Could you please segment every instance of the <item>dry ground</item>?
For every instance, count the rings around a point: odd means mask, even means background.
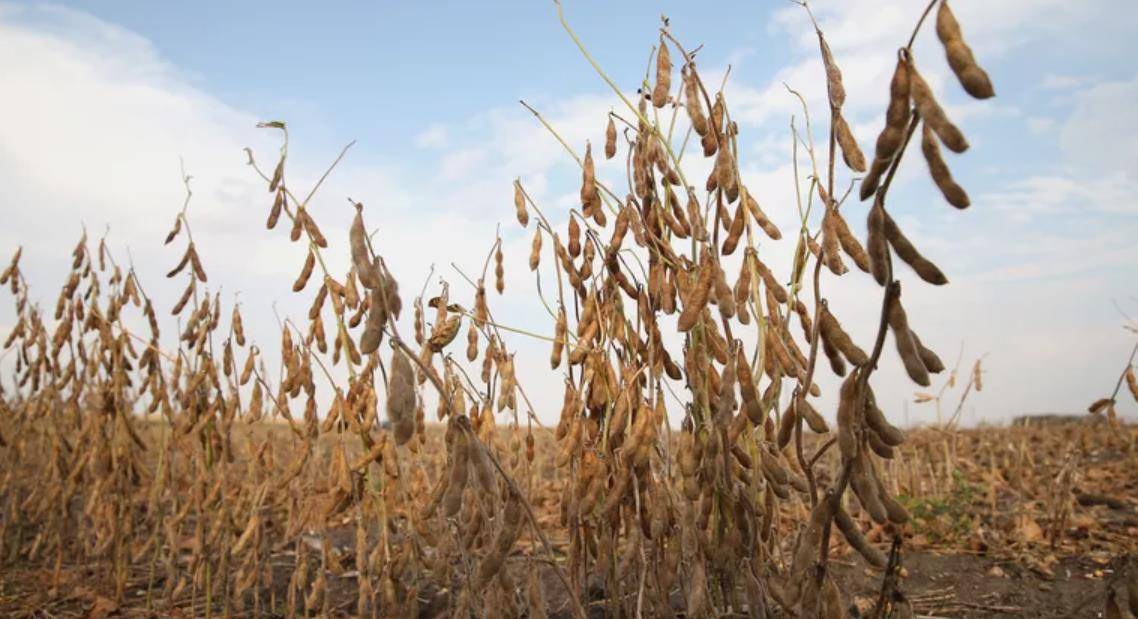
[[[1138,428],[1130,426],[1115,430],[1103,424],[1064,422],[951,432],[931,428],[913,432],[902,453],[885,471],[893,491],[900,495],[914,517],[904,533],[902,587],[919,615],[943,617],[1099,617],[1108,588],[1118,588],[1138,567],[1134,554],[1138,541]],[[149,574],[144,563],[133,566],[122,604],[112,603],[106,563],[55,566],[50,562],[26,560],[9,547],[0,571],[0,617],[203,616],[202,600],[187,599],[176,607],[147,612]],[[355,608],[355,581],[352,577],[354,523],[332,523],[326,532],[334,552],[328,580],[334,613],[349,615]],[[836,541],[832,563],[853,613],[877,597],[883,575]],[[532,479],[533,502],[559,553],[567,546],[555,509],[560,482],[551,463],[537,458]],[[510,561],[522,569],[539,568],[551,615],[568,616],[564,592],[548,566],[542,567],[534,541],[526,537]],[[296,559],[292,547],[285,547],[272,560],[277,591],[265,591],[265,613],[282,616],[283,588]],[[444,605],[448,590],[428,581],[419,590],[420,616],[434,616]],[[590,613],[605,617],[603,584],[593,581],[584,595],[591,600]],[[868,538],[883,545],[887,542],[882,530],[871,527]],[[159,574],[151,583],[150,594],[154,598],[164,585]],[[318,549],[318,531],[305,538]],[[802,515],[786,514],[788,523]],[[286,431],[278,439],[289,441]]]

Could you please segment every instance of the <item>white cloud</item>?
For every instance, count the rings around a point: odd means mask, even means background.
[[[236,232],[216,224],[255,197],[264,203],[263,192],[242,163],[240,135],[260,141],[260,136],[248,130],[256,120],[192,87],[154,53],[153,48],[131,33],[76,12],[55,8],[7,8],[0,23],[0,68],[10,91],[21,94],[0,99],[0,114],[19,122],[5,122],[0,129],[0,176],[6,188],[13,224],[0,233],[0,242],[8,249],[20,243],[29,244],[25,265],[39,265],[58,277],[36,278],[36,285],[55,285],[65,266],[53,257],[77,238],[84,221],[95,235],[110,225],[112,247],[132,246],[136,260],[163,263],[176,257],[161,248],[161,234],[171,223],[184,195],[179,176],[179,155],[185,158],[197,192],[191,212],[213,257],[237,256],[227,245]],[[22,19],[48,20],[50,27],[38,28],[23,25]],[[262,249],[254,242],[245,248],[255,254]]]
[[[1029,129],[1035,134],[1040,135],[1048,132],[1055,126],[1056,122],[1054,118],[1044,117],[1029,117],[1027,121]]]
[[[448,143],[448,130],[445,124],[439,123],[433,123],[415,137],[415,144],[421,148],[428,148],[435,149],[445,147]]]
[[[1069,119],[1060,132],[1060,142],[1067,157],[1085,171],[1104,168],[1112,172],[1122,172],[1131,182],[1138,182],[1138,116],[1134,113],[1133,106],[1138,97],[1138,74],[1128,80],[1102,82],[1080,89],[1073,93],[1074,109]]]
[[[1138,204],[1134,199],[1136,187],[1132,179],[1120,171],[1101,171],[1090,178],[1062,172],[1052,175],[1036,175],[1022,179],[1009,181],[1005,186],[985,193],[982,200],[1011,215],[1019,215],[1025,218],[1064,216],[1092,212],[1127,214],[1138,212]]]
[[[210,96],[159,56],[152,45],[131,32],[76,11],[58,8],[4,6],[0,12],[0,68],[7,92],[20,94],[0,98],[0,115],[10,120],[0,124],[0,182],[5,188],[5,225],[0,231],[0,251],[6,256],[23,244],[22,267],[31,283],[33,297],[49,305],[64,281],[69,263],[66,256],[86,225],[93,243],[109,228],[108,246],[122,266],[132,257],[145,288],[159,308],[170,308],[186,283],[182,279],[168,280],[161,275],[178,261],[186,235],[166,247],[161,243],[184,199],[178,159],[184,160],[194,194],[188,211],[193,234],[209,278],[209,289],[222,291],[227,305],[240,290],[247,331],[272,360],[279,340],[274,308],[284,317],[303,317],[315,289],[297,295],[288,290],[304,259],[304,247],[287,241],[287,224],[268,232],[263,226],[272,200],[263,183],[245,163],[244,145],[252,146],[262,167],[271,171],[279,144],[279,132],[255,129],[258,118]],[[452,258],[475,248],[470,232],[480,226],[441,209],[424,212],[418,196],[405,192],[404,176],[393,169],[349,158],[331,176],[310,207],[333,247],[324,255],[334,275],[347,272],[346,231],[352,214],[346,195],[368,203],[368,222],[380,230],[376,240],[395,255],[392,264],[408,288],[418,289],[433,256],[429,247]],[[302,196],[337,153],[307,153],[303,137],[293,137],[287,183]],[[487,245],[492,225],[479,231],[478,254]],[[167,336],[175,331],[175,319],[162,315],[161,323]],[[0,323],[11,324],[11,305],[0,305]]]
[[[1069,91],[1079,87],[1087,83],[1090,79],[1085,76],[1061,75],[1059,74],[1049,73],[1043,77],[1040,87],[1046,90]]]

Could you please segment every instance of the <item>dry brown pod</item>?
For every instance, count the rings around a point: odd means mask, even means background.
[[[879,202],[875,201],[867,216],[867,254],[870,266],[870,270],[876,281],[884,287],[889,277],[889,252],[888,241],[885,234],[885,212],[883,207]]]
[[[651,96],[651,100],[654,107],[661,108],[667,103],[670,88],[672,67],[669,50],[664,41],[663,35],[661,36],[658,51],[656,57],[656,81]]]
[[[821,338],[827,341],[845,356],[847,360],[854,365],[860,366],[866,364],[869,358],[865,351],[856,345],[827,307],[823,306],[820,311],[817,319]]]
[[[284,191],[278,191],[275,196],[273,204],[271,208],[270,213],[266,221],[266,228],[271,230],[275,228],[284,207],[286,199]]]
[[[310,250],[307,254],[307,256],[301,271],[293,285],[292,290],[295,292],[300,292],[304,288],[314,269],[315,263],[315,254]]]
[[[560,364],[567,339],[567,329],[566,316],[564,308],[559,308],[555,330],[554,341],[552,345],[551,356],[550,360],[552,369],[556,369]]]
[[[742,203],[737,207],[726,237],[723,242],[721,249],[721,255],[729,255],[733,254],[743,234],[745,226],[745,221],[747,210]]]
[[[320,230],[315,221],[308,212],[307,208],[298,208],[297,217],[304,229],[307,233],[312,243],[321,248],[327,248],[327,243],[326,239]]]
[[[720,332],[717,322],[713,319],[709,310],[705,310],[703,318],[704,322],[705,334],[707,337],[707,352],[714,361],[720,364],[726,365],[729,361],[729,356],[728,354],[729,346],[726,340]],[[718,389],[719,385],[720,376],[713,371],[710,377],[710,385]]]
[[[189,263],[194,247],[193,243],[190,243],[184,253],[177,265],[170,271],[166,275],[167,278],[172,278],[182,271]],[[73,288],[74,287],[69,284],[69,287]]]
[[[725,146],[718,150],[718,152],[712,174],[717,187],[723,191],[723,195],[727,198],[728,203],[733,202],[739,191],[737,181],[735,160],[731,153],[731,149]]]
[[[686,214],[688,219],[692,226],[692,234],[695,239],[699,241],[706,241],[708,237],[707,230],[704,229],[704,219],[702,216],[702,210],[693,187],[689,187],[688,192],[688,200],[686,206]]]
[[[413,435],[416,427],[415,414],[416,395],[414,386],[415,382],[414,375],[410,362],[402,351],[395,349],[392,353],[389,375],[386,410],[388,418],[392,424],[394,437],[396,445],[404,445]]]
[[[1137,403],[1138,401],[1138,378],[1136,378],[1133,366],[1127,368],[1125,375],[1125,377],[1130,393]],[[979,360],[977,363],[974,374],[975,374],[975,383],[979,388],[980,382]]]
[[[298,241],[304,233],[304,217],[299,213],[292,218],[292,225],[290,229],[289,236],[290,240],[294,242]]]
[[[876,432],[871,431],[866,433],[866,443],[875,454],[884,459],[892,460],[896,455],[893,448],[884,442]]]
[[[904,138],[904,133],[910,118],[910,82],[909,67],[902,55],[898,59],[890,84],[890,101],[887,108],[885,126],[876,141],[874,159],[860,187],[860,199],[865,200],[876,193],[882,175],[891,163]]]
[[[960,209],[967,208],[970,204],[969,197],[963,188],[955,182],[948,167],[941,154],[937,139],[932,130],[927,123],[922,123],[922,152],[929,167],[930,175],[945,198],[953,206]]]
[[[895,525],[905,525],[909,520],[909,515],[907,510],[889,494],[879,476],[874,473],[873,480],[877,488],[879,496],[886,511],[887,519]]]
[[[783,337],[777,333],[775,329],[766,329],[766,350],[771,353],[785,375],[793,377],[804,377],[804,369],[791,353],[783,339]]]
[[[367,243],[367,236],[362,217],[362,205],[357,204],[355,217],[351,226],[349,237],[352,261],[358,278],[364,287],[370,289],[378,288],[381,284],[380,274],[373,261]]]
[[[842,377],[846,376],[847,368],[845,360],[841,354],[833,344],[828,340],[820,338],[823,351],[829,362],[832,370],[837,376]]]
[[[791,570],[792,577],[799,578],[806,575],[809,569],[816,564],[817,555],[826,526],[831,520],[835,512],[835,496],[833,490],[828,490],[813,508],[805,527],[800,534],[793,560]],[[810,581],[814,580],[811,573]]]
[[[834,520],[838,527],[849,544],[871,565],[877,568],[884,568],[887,563],[886,557],[880,550],[870,544],[859,526],[844,508],[839,506]]]
[[[995,95],[989,76],[977,63],[970,48],[965,42],[959,25],[947,1],[941,1],[937,16],[936,29],[938,37],[944,46],[948,62],[964,89],[976,99],[987,99]]]
[[[846,94],[842,80],[842,74],[833,57],[832,52],[821,31],[816,30],[819,42],[822,59],[827,78],[827,85],[828,97],[831,110],[838,112],[844,104]]]
[[[1100,413],[1105,410],[1114,403],[1113,399],[1104,397],[1094,401],[1088,408],[1088,412],[1092,414]]]
[[[593,319],[586,324],[583,332],[577,340],[575,347],[570,351],[568,360],[571,365],[578,365],[585,361],[590,348],[590,344],[599,331],[599,320]]]
[[[886,237],[898,257],[909,265],[924,281],[936,285],[943,285],[949,282],[947,278],[937,266],[922,255],[901,231],[889,214],[882,209],[883,220],[883,229]]]
[[[769,238],[773,240],[780,240],[782,237],[781,232],[777,226],[771,221],[763,211],[751,192],[745,188],[742,191],[744,197],[743,202],[751,216]]]
[[[581,253],[582,244],[580,239],[581,235],[581,230],[576,218],[571,215],[567,227],[568,241],[567,248],[569,255],[577,259]]]
[[[378,346],[378,341],[381,334],[377,333],[368,336],[367,331],[371,329],[380,330],[387,324],[389,316],[397,319],[401,311],[402,303],[398,293],[398,287],[394,278],[388,274],[380,274],[380,285],[372,290],[369,295],[369,310],[367,326],[365,330],[365,337],[375,338],[375,345]]]
[[[613,117],[610,115],[607,123],[605,135],[606,137],[604,150],[606,159],[611,159],[615,156],[617,148],[617,133]]]
[[[683,209],[679,204],[676,194],[672,191],[671,187],[667,187],[666,190],[668,204],[669,208],[663,209],[662,212],[670,228],[675,236],[680,239],[686,239],[690,237],[692,232],[691,226]]]
[[[716,399],[715,415],[712,421],[719,426],[726,426],[731,418],[737,403],[735,396],[736,370],[736,355],[729,354],[720,378],[718,392]]]
[[[723,139],[721,131],[724,113],[721,93],[716,93],[715,101],[712,105],[708,121],[708,131],[702,136],[701,143],[706,158],[716,154],[721,145],[720,142]]]
[[[766,264],[759,259],[753,248],[748,248],[747,252],[747,256],[762,280],[763,284],[779,304],[783,304],[788,302],[789,296],[786,290],[777,279]],[[744,261],[744,267],[748,266],[748,262]]]
[[[860,173],[866,171],[866,163],[865,156],[858,145],[846,120],[841,114],[836,113],[834,120],[835,139],[841,150],[843,160],[850,169]]]
[[[526,202],[523,190],[519,180],[514,180],[514,203],[518,222],[524,227],[528,225],[529,216],[525,206]]]
[[[864,409],[864,417],[866,424],[870,430],[879,437],[884,444],[891,447],[899,446],[904,440],[905,436],[903,432],[888,422],[883,413],[877,405],[872,390],[869,390],[866,396],[866,401]]]
[[[529,264],[531,271],[536,271],[540,263],[540,257],[542,246],[542,236],[540,227],[536,227],[534,237],[531,246],[531,252],[529,258]]]
[[[808,401],[804,396],[800,394],[797,399],[796,406],[799,415],[801,415],[811,430],[815,433],[821,434],[828,433],[829,429],[828,425],[824,419],[819,413]]]
[[[876,481],[876,476],[871,462],[865,451],[859,451],[852,461],[850,484],[864,509],[876,523],[883,524],[889,520],[889,514],[882,500]]]
[[[469,467],[470,437],[463,431],[457,431],[450,447],[450,458],[449,469],[447,473],[447,484],[442,501],[444,516],[453,517],[457,516],[462,506],[463,495],[469,479]]]
[[[284,172],[284,166],[285,160],[283,156],[278,161],[277,165],[276,165],[268,187],[268,192],[275,192],[282,185]]]
[[[930,373],[941,373],[945,368],[944,363],[934,351],[924,346],[917,334],[914,331],[913,338],[917,351],[924,365]]]
[[[901,303],[899,294],[893,294],[890,299],[887,315],[888,323],[893,333],[896,346],[905,368],[910,378],[919,385],[926,387],[930,385],[930,380],[928,370],[925,366],[917,349],[915,340],[907,322],[907,316]]]
[[[838,225],[835,220],[836,214],[832,208],[827,207],[822,222],[822,260],[834,275],[842,275],[848,270],[841,258]]]
[[[736,304],[740,309],[741,313],[746,312],[746,305],[749,301],[751,297],[752,276],[751,249],[749,248],[744,255],[744,259],[741,263],[740,271],[733,289]]]
[[[619,251],[623,243],[623,240],[630,226],[630,219],[634,216],[632,206],[625,205],[619,211],[614,225],[614,229],[606,252],[612,252]]]
[[[197,252],[192,243],[191,242],[189,256],[193,272],[196,278],[203,283],[207,281],[207,277]]]
[[[360,339],[359,349],[362,354],[370,354],[376,351],[381,343],[387,314],[383,309],[382,290],[376,289],[371,291],[371,309],[367,315],[365,327]]]
[[[476,325],[472,322],[469,326],[467,340],[468,338],[466,356],[468,361],[472,362],[476,360],[478,356],[478,333]]]
[[[497,500],[498,490],[497,478],[486,447],[479,440],[472,440],[469,447],[474,479],[478,484],[483,495],[489,497],[493,503]]]
[[[179,315],[186,305],[196,289],[196,280],[191,280],[189,285],[188,285],[179,299],[175,304],[171,311],[171,315]]]
[[[787,486],[790,482],[790,476],[786,469],[782,466],[777,457],[769,447],[761,447],[758,449],[760,456],[760,463],[763,474],[772,484],[779,486]]]
[[[699,85],[694,63],[688,63],[682,75],[684,83],[684,100],[686,110],[693,128],[699,136],[704,137],[708,132],[708,121],[703,112]]]
[[[682,333],[691,330],[696,324],[708,302],[711,289],[716,277],[716,267],[705,253],[696,282],[695,281],[684,300],[684,306],[677,323],[677,327]]]
[[[857,409],[857,404],[860,397],[860,387],[858,379],[859,370],[855,369],[842,383],[839,394],[839,404],[837,412],[837,438],[839,449],[843,458],[847,460],[854,458],[859,450],[859,444],[857,438],[857,428],[861,419]]]
[[[739,347],[736,354],[737,374],[743,410],[753,425],[757,426],[762,424],[765,420],[752,369],[743,350]]]
[[[945,145],[954,152],[961,153],[968,149],[968,142],[962,133],[948,118],[933,94],[930,87],[910,61],[909,66],[911,93],[912,98],[922,119],[936,134]]]
[[[843,250],[863,272],[870,272],[870,263],[868,254],[861,244],[853,234],[849,228],[848,224],[836,209],[832,216],[838,239]]]
[[[591,145],[587,143],[585,156],[582,166],[582,184],[580,192],[580,198],[582,206],[582,211],[585,217],[589,217],[594,216],[594,210],[600,210],[601,206],[600,198],[595,175],[595,167],[593,158],[591,152]]]
[[[716,303],[723,318],[728,319],[732,318],[735,314],[736,306],[733,292],[726,279],[726,274],[720,265],[716,264],[716,268],[717,274],[713,286]]]
[[[685,429],[680,433],[677,460],[681,474],[685,477],[692,477],[697,474],[699,467],[700,454],[696,437],[690,429]]]
[[[495,286],[498,293],[503,295],[505,286],[502,244],[499,239],[494,255],[495,267]]]
[[[797,423],[797,416],[796,407],[790,405],[781,417],[776,440],[777,444],[780,449],[788,445],[793,435],[794,429]]]

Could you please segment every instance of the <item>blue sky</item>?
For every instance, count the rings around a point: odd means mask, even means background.
[[[159,53],[206,90],[243,109],[285,117],[307,129],[357,137],[383,157],[382,144],[409,143],[425,123],[462,119],[462,113],[507,105],[519,98],[555,97],[597,90],[597,80],[581,67],[579,54],[562,32],[550,2],[474,2],[340,3],[333,8],[309,2],[255,3],[159,4],[144,1],[70,5],[143,35],[155,45]],[[573,2],[568,9],[581,31],[603,34],[603,44],[595,47],[598,57],[625,81],[637,79],[643,63],[625,61],[648,57],[644,36],[667,14],[695,40],[723,39],[731,44],[708,51],[707,58],[720,65],[731,53],[760,44],[770,5],[736,6],[730,20],[708,20],[697,5],[683,2],[647,3]],[[785,52],[762,60],[765,70],[775,69],[786,57]]]
[[[577,190],[576,169],[557,144],[516,101],[523,98],[537,106],[576,148],[602,140],[605,112],[621,107],[563,32],[550,2],[456,3],[161,3],[135,2],[0,4],[0,115],[0,180],[6,188],[0,255],[25,245],[24,265],[44,302],[51,302],[68,266],[59,256],[80,233],[79,218],[96,234],[109,224],[111,246],[134,257],[157,297],[173,298],[180,290],[161,279],[162,266],[177,260],[160,240],[181,202],[178,157],[196,179],[192,221],[215,285],[239,296],[266,351],[275,343],[273,309],[299,317],[308,301],[287,292],[304,252],[261,226],[269,203],[243,162],[246,144],[268,162],[275,137],[252,127],[260,119],[285,119],[291,128],[294,178],[311,183],[347,141],[358,140],[314,206],[333,243],[347,234],[346,195],[362,201],[405,288],[417,290],[432,265],[459,288],[451,260],[471,270],[479,266],[500,222],[507,242],[510,294],[495,302],[504,321],[540,331],[552,330],[531,293],[535,284],[523,266],[530,237],[513,222],[510,182],[519,176],[555,221],[563,221]],[[971,138],[970,152],[949,161],[974,206],[959,213],[939,200],[918,155],[910,158],[899,176],[892,213],[918,245],[947,272],[952,284],[936,290],[913,282],[904,289],[916,330],[948,360],[964,342],[966,361],[987,352],[986,390],[970,401],[967,419],[999,421],[1025,411],[1076,411],[1111,388],[1130,346],[1112,298],[1138,316],[1138,111],[1138,71],[1133,64],[1138,5],[1108,0],[954,0],[953,5],[978,58],[992,75],[999,96],[988,102],[970,101],[952,80],[930,27],[917,43],[917,61],[952,116]],[[803,11],[787,1],[721,3],[565,2],[567,16],[596,59],[626,92],[636,89],[663,13],[671,19],[673,33],[689,46],[704,44],[699,65],[708,78],[732,69],[726,94],[741,128],[744,179],[785,230],[794,217],[788,122],[802,113],[782,83],[803,91],[816,115],[825,108],[816,41]],[[892,54],[905,41],[923,3],[876,0],[812,1],[851,93],[845,111],[864,150],[869,150],[881,125]],[[872,335],[875,288],[853,274],[827,284],[827,295],[846,310],[839,316],[865,341]],[[886,367],[879,378],[898,415],[913,390],[898,368]],[[527,367],[520,377],[538,393],[554,392],[559,377]],[[792,248],[786,242],[762,250],[784,268]],[[544,347],[518,340],[518,356],[545,359]],[[553,419],[557,398],[538,403],[542,418]],[[909,404],[912,422],[930,418],[929,409]],[[862,229],[863,206],[851,205],[854,229]],[[618,180],[619,165],[601,165],[601,175]],[[7,332],[12,310],[2,307],[0,329]],[[825,126],[814,123],[820,146]],[[1132,402],[1119,409],[1135,417]]]

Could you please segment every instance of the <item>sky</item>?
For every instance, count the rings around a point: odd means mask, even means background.
[[[563,226],[579,188],[579,170],[555,139],[517,101],[536,107],[575,150],[602,142],[607,111],[627,111],[562,30],[552,2],[314,3],[139,2],[0,3],[0,214],[0,256],[21,247],[34,298],[50,307],[66,277],[69,251],[85,226],[94,239],[105,233],[118,261],[135,263],[147,291],[167,308],[180,293],[180,284],[162,277],[181,255],[161,243],[185,197],[180,165],[192,176],[191,225],[214,290],[241,304],[248,329],[270,358],[276,353],[278,317],[303,317],[311,296],[289,291],[306,251],[263,225],[272,197],[245,162],[244,146],[272,165],[279,135],[255,127],[259,120],[288,122],[291,185],[309,188],[347,143],[355,142],[311,205],[329,240],[332,271],[347,271],[348,198],[361,201],[378,246],[409,296],[443,276],[468,304],[473,292],[455,269],[478,273],[499,225],[506,249],[507,295],[490,299],[499,322],[540,333],[553,333],[525,263],[532,232],[514,221],[511,183],[518,177],[553,222]],[[958,212],[940,199],[919,156],[908,158],[890,195],[892,214],[913,241],[947,273],[951,284],[933,288],[901,273],[911,325],[950,365],[984,356],[984,391],[970,395],[963,412],[966,423],[1000,423],[1027,412],[1077,412],[1112,389],[1134,341],[1118,308],[1138,317],[1138,70],[1134,65],[1138,4],[1116,0],[952,0],[966,37],[996,86],[997,98],[979,103],[966,97],[952,77],[930,26],[916,41],[916,62],[973,147],[949,163],[973,199],[971,208]],[[784,232],[796,221],[790,121],[803,128],[802,109],[785,87],[801,91],[815,117],[824,116],[825,92],[816,39],[803,8],[775,0],[715,4],[564,1],[565,14],[596,61],[625,93],[634,93],[648,65],[663,14],[687,47],[702,45],[698,62],[707,82],[717,84],[730,66],[725,94],[740,128],[741,174]],[[844,112],[867,153],[881,127],[895,51],[906,41],[924,3],[877,0],[816,0],[810,3],[844,74],[848,97]],[[824,279],[824,293],[856,340],[869,344],[874,333],[880,292],[867,275]],[[556,420],[561,376],[546,370],[546,344],[518,336],[519,376],[542,420]],[[890,342],[875,384],[879,401],[899,422],[914,424],[936,419],[930,404],[917,405]],[[759,247],[777,273],[786,275],[793,246],[787,240]],[[864,204],[852,203],[843,209],[859,237],[864,234]],[[622,162],[599,164],[601,179],[622,183]],[[822,408],[832,413],[837,382],[825,375]],[[0,302],[0,334],[10,331],[14,311]],[[812,129],[824,159],[826,126],[816,118]],[[1118,411],[1135,420],[1138,408],[1123,396]]]

